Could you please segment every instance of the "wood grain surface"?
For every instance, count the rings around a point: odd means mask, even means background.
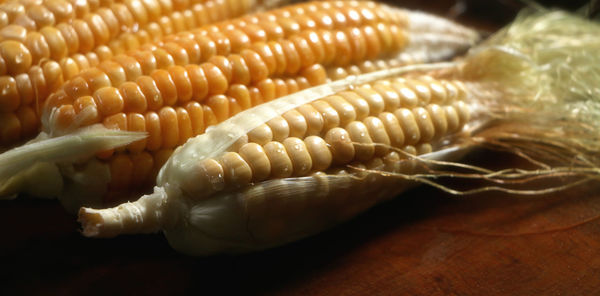
[[[21,199],[0,202],[0,295],[110,295],[178,295],[182,294],[211,295],[231,293],[279,295],[600,295],[600,192],[597,186],[585,186],[537,198],[521,198],[504,194],[488,193],[464,197],[451,196],[431,188],[418,187],[387,203],[378,206],[351,221],[321,234],[283,247],[252,254],[203,258],[188,257],[174,252],[160,234],[127,236],[108,240],[83,238],[79,233],[75,218],[66,213],[57,202]],[[500,8],[483,15],[474,15],[487,1],[464,1],[468,6],[467,12],[455,15],[460,19],[487,29],[497,27],[512,17],[519,6],[510,1],[488,2]],[[472,162],[492,166],[518,161],[514,157],[481,151],[469,156]],[[448,14],[453,4],[448,1],[406,1],[406,6],[424,8],[440,14]],[[473,184],[457,184],[468,187]]]
[[[595,187],[579,188],[541,197],[527,199],[501,194],[489,193],[457,198],[427,187],[419,187],[346,223],[312,238],[271,250],[246,255],[191,258],[172,251],[161,234],[128,236],[108,240],[83,238],[76,230],[79,225],[54,202],[20,200],[4,203],[0,209],[0,230],[2,234],[0,275],[2,295],[11,295],[15,292],[31,295],[55,295],[162,294],[207,294],[233,293],[285,295],[598,295],[600,288],[600,192]],[[470,157],[478,162],[507,161],[510,157],[484,152]]]

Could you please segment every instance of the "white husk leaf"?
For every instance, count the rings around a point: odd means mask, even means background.
[[[100,125],[87,126],[72,133],[62,136],[52,138],[43,133],[35,139],[22,146],[13,149],[0,154],[0,198],[18,193],[22,187],[28,184],[37,182],[39,177],[30,170],[33,168],[44,168],[44,172],[50,172],[46,169],[47,164],[54,165],[64,163],[73,163],[81,159],[86,159],[101,151],[123,146],[146,137],[145,133],[121,131],[108,129]],[[57,188],[48,188],[48,195],[56,195]],[[46,179],[51,175],[43,174]],[[23,181],[28,178],[33,180]],[[53,170],[58,174],[59,170]],[[62,178],[54,176],[51,178]]]

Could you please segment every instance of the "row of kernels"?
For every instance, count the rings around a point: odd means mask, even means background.
[[[101,7],[109,7],[113,4],[113,0],[92,0],[88,1],[66,0],[47,0],[45,1],[6,1],[0,5],[0,28],[13,24],[32,30],[46,26],[50,26],[71,20],[85,15],[91,12],[94,12]]]
[[[284,55],[276,57],[266,44],[258,44],[254,47],[258,50],[243,49],[239,55],[234,54],[226,57],[213,56],[208,60],[215,64],[221,67],[212,67],[208,73],[216,80],[223,81],[223,76],[230,82],[247,83],[249,78],[253,81],[263,80],[270,75],[275,73],[277,69],[284,68],[286,73],[293,74],[298,71],[304,66],[309,65],[306,61],[315,61],[314,57],[310,57],[307,53],[312,53],[311,48],[306,48],[307,55],[299,55],[293,42],[286,40],[281,40],[282,46],[277,47],[277,43],[272,45],[276,53]],[[164,68],[174,64],[186,64],[190,62],[190,58],[197,59],[199,55],[188,48],[184,48],[175,43],[168,43],[156,48],[150,52],[140,51],[133,54],[138,63],[132,63],[128,72],[137,74],[141,73],[145,74],[158,68]],[[104,68],[112,74],[109,80],[114,81],[113,85],[118,85],[132,78],[127,76],[118,62],[107,61],[100,64],[100,69]],[[75,79],[66,84],[64,88],[66,92],[75,83]],[[98,89],[89,89],[88,94],[93,93]],[[106,74],[102,75],[95,69],[95,74],[108,77]],[[77,95],[85,95],[86,91],[80,91]],[[285,65],[278,64],[276,63],[285,63]],[[201,48],[198,46],[195,50]],[[50,108],[54,105],[50,104]]]
[[[333,162],[337,164],[346,164],[354,160],[364,161],[370,159],[374,156],[382,156],[388,152],[388,147],[401,147],[407,144],[404,140],[404,134],[407,134],[409,139],[414,139],[410,142],[418,143],[423,138],[420,134],[430,135],[434,132],[421,121],[415,120],[412,112],[407,109],[401,109],[396,113],[401,116],[400,121],[399,118],[389,113],[383,113],[379,115],[385,120],[370,116],[361,121],[352,121],[343,128],[336,127],[329,130],[323,137],[324,140],[331,151]],[[305,140],[314,143],[316,137],[310,136]],[[442,114],[438,121],[443,121],[446,114]],[[466,109],[460,113],[468,113]],[[456,107],[448,106],[450,110]],[[425,148],[421,153],[427,153]],[[454,114],[459,113],[454,110]],[[462,118],[464,121],[468,118]]]
[[[73,54],[80,51],[85,52],[91,51],[96,45],[101,45],[107,42],[111,38],[110,33],[99,15],[94,15],[94,17],[89,17],[85,20],[76,19],[70,24],[61,24],[56,27],[44,27],[38,32],[31,32],[24,36],[23,40],[12,40],[8,39],[0,42],[0,53],[5,62],[11,63],[6,73],[14,75],[26,72],[32,65],[36,65],[39,61],[50,58],[56,61],[66,57],[69,54]],[[3,29],[5,31],[14,28],[11,26]]]
[[[368,143],[368,135],[372,134],[376,142],[396,147],[427,142],[441,137],[449,133],[455,132],[469,120],[469,108],[463,101],[454,101],[446,102],[447,105],[429,104],[424,105],[413,102],[409,104],[402,102],[396,92],[385,84],[377,83],[370,87],[360,87],[352,91],[345,91],[283,113],[248,133],[247,137],[240,138],[233,147],[239,147],[249,141],[263,145],[272,140],[281,141],[289,136],[302,138],[313,135],[328,135],[337,138],[346,138],[356,142],[363,142]],[[378,155],[386,150],[381,147],[367,147],[368,151],[375,149]],[[342,130],[330,131],[337,127],[344,127],[349,131]],[[351,130],[352,136],[345,135]],[[347,147],[340,150],[351,149]]]
[[[235,152],[227,152],[217,159],[209,158],[198,162],[191,172],[182,181],[183,190],[194,198],[201,198],[226,188],[235,188],[273,178],[285,178],[293,176],[306,176],[313,172],[328,170],[333,165],[345,165],[355,161],[369,163],[369,169],[376,169],[380,166],[392,166],[389,155],[392,152],[398,159],[407,158],[395,152],[382,151],[376,154],[361,150],[362,146],[353,141],[357,140],[356,132],[362,128],[349,126],[350,134],[341,128],[334,128],[323,138],[316,136],[309,136],[303,140],[295,137],[289,137],[282,141],[271,141],[262,145],[255,143],[247,143],[243,145]],[[427,143],[418,146],[418,150],[413,146],[406,146],[403,150],[410,154],[422,154],[431,152],[431,145]],[[373,161],[375,157],[381,161]],[[374,143],[369,138],[368,143]],[[382,159],[386,159],[385,163]]]
[[[168,159],[173,152],[173,149],[161,149],[153,152],[144,151],[137,153],[117,153],[106,161],[109,166],[111,177],[108,187],[109,191],[125,193],[133,193],[137,191],[147,189],[149,185],[152,185],[157,174],[160,169]],[[111,196],[109,193],[103,201],[110,202]]]
[[[348,66],[335,66],[327,68],[327,72],[328,78],[332,80],[332,81],[342,79],[347,77],[350,75],[360,75],[366,73],[397,67],[401,66],[406,64],[399,59],[391,58],[393,59],[386,59],[368,60],[355,64]]]
[[[247,88],[242,84],[234,84],[230,86],[219,68],[209,63],[202,65],[174,66],[166,70],[157,70],[150,76],[141,76],[134,82],[124,82],[117,88],[110,86],[110,77],[95,68],[84,72],[81,79],[75,79],[67,83],[69,93],[59,92],[52,95],[48,100],[47,104],[53,104],[59,108],[55,112],[72,111],[62,107],[69,104],[70,100],[64,97],[78,97],[73,102],[75,116],[87,108],[93,108],[97,110],[97,118],[92,118],[82,124],[91,124],[104,117],[124,112],[135,112],[142,113],[148,110],[158,110],[164,106],[184,105],[191,100],[203,102],[215,108],[216,114],[220,121],[226,119],[230,114],[229,108],[220,108],[228,101],[237,100],[241,103],[233,104],[231,111],[244,109],[292,92],[325,82],[324,69],[319,65],[315,65],[302,73],[306,76],[301,76],[294,80],[272,79],[267,78],[257,82],[254,86]],[[92,96],[86,91],[90,86],[97,89]],[[217,95],[228,94],[228,99],[224,96]]]
[[[127,22],[121,22],[121,26],[131,27],[130,25],[135,22],[141,26],[149,22],[156,21],[162,16],[187,9],[191,6],[200,5],[203,1],[140,0],[132,0],[115,3],[111,0],[96,1],[58,0],[49,0],[41,2],[27,3],[23,1],[14,1],[6,2],[0,5],[0,28],[12,24],[21,26],[29,30],[39,29],[46,26],[50,26],[82,18],[93,13],[100,14],[112,31],[117,31],[118,26],[114,24],[116,19]],[[217,9],[212,7],[220,5],[210,1],[206,6],[212,12],[211,17],[228,16],[230,12],[221,7]],[[238,14],[244,10],[241,6],[248,6],[252,3],[241,2],[243,3],[231,2],[229,6],[232,13]],[[109,10],[115,14],[109,13],[107,17],[103,15]]]
[[[195,5],[190,9],[185,10],[181,12],[176,11],[173,14],[160,17],[159,22],[152,22],[141,28],[128,32],[126,31],[109,43],[109,48],[113,55],[136,49],[140,46],[146,43],[159,40],[162,36],[166,36],[181,31],[187,30],[206,23],[220,20],[237,15],[250,9],[250,5],[251,1],[242,1],[240,10],[240,4],[232,5],[235,1],[221,0],[215,0]],[[215,12],[214,10],[225,11],[224,13]],[[208,10],[208,12],[203,11]]]
[[[113,61],[105,61],[97,68],[88,69],[64,85],[63,92],[57,92],[46,101],[46,110],[59,106],[62,103],[70,103],[83,96],[92,95],[98,99],[103,110],[102,114],[109,115],[122,111],[126,105],[135,110],[142,100],[152,109],[157,109],[164,105],[173,105],[178,99],[183,102],[188,100],[193,96],[199,100],[203,98],[211,91],[218,93],[227,89],[228,83],[222,72],[215,65],[208,63],[201,65],[195,65],[191,64],[185,67],[172,65],[165,70],[161,69],[152,72],[151,76],[139,76],[143,73],[141,68],[134,60],[126,73],[124,67]],[[64,92],[65,99],[58,101],[55,97],[62,96]],[[102,101],[115,102],[115,104],[103,104]],[[112,96],[103,96],[106,94],[112,94]]]
[[[309,150],[305,142],[297,138],[288,138],[283,143],[271,141],[262,146],[255,143],[248,143],[243,145],[238,152],[227,152],[219,159],[206,159],[198,163],[191,174],[187,176],[183,182],[186,191],[194,195],[196,194],[189,191],[197,188],[207,194],[221,190],[227,185],[236,186],[242,186],[252,182],[262,181],[270,177],[288,177],[295,173],[307,173],[313,168],[313,162]],[[319,156],[314,159],[326,161],[326,157]],[[329,164],[316,164],[317,167],[323,167]],[[289,153],[295,154],[290,158]]]
[[[400,78],[388,81],[383,81],[374,85],[386,85],[392,88],[400,94],[403,98],[402,102],[408,107],[423,106],[431,103],[438,104],[448,104],[457,101],[465,100],[467,91],[463,83],[456,80],[451,81],[434,79],[430,76],[417,76],[410,78]]]
[[[157,14],[159,17],[138,29],[133,30],[130,32],[126,31],[117,38],[112,40],[109,46],[116,55],[124,50],[132,50],[145,43],[151,41],[156,41],[161,37],[181,31],[188,30],[201,25],[239,15],[251,9],[251,5],[252,1],[240,1],[242,2],[223,0],[216,0],[197,4],[186,6],[179,11]]]
[[[14,143],[20,139],[30,137],[36,134],[39,124],[39,119],[34,109],[29,106],[20,106],[15,112],[5,113],[0,113],[0,144],[7,144]]]
[[[40,108],[42,103],[38,98],[46,95],[51,91],[61,86],[64,81],[61,68],[59,64],[55,62],[50,61],[45,63],[40,67],[33,67],[26,73],[19,74],[14,77],[8,76],[0,76],[0,82],[2,85],[2,92],[0,92],[0,112],[12,112],[16,110],[21,106],[25,106],[34,104],[36,109]]]
[[[200,36],[192,34],[182,34],[175,38],[192,40],[205,50],[201,50],[203,57],[202,62],[211,56],[203,52],[211,52],[218,55],[241,52],[242,48],[249,48],[255,51],[262,59],[268,68],[270,74],[295,73],[304,66],[310,65],[314,63],[342,65],[374,58],[384,52],[388,53],[397,51],[406,44],[406,36],[402,31],[398,31],[394,34],[395,38],[391,46],[385,47],[385,42],[381,37],[376,35],[374,27],[368,26],[348,28],[343,30],[306,30],[296,35],[291,36],[286,39],[277,39],[265,38],[253,40],[240,30],[232,29],[226,29],[219,31],[211,32],[205,36]],[[382,28],[388,29],[394,26],[381,24]],[[211,41],[218,46],[207,48]]]
[[[250,40],[254,42],[272,40],[277,40],[290,37],[307,30],[316,30],[320,29],[332,31],[337,30],[343,30],[349,27],[356,27],[370,26],[373,28],[383,26],[386,32],[390,30],[395,31],[401,30],[397,23],[389,23],[388,20],[363,23],[357,23],[350,26],[331,27],[326,25],[322,26],[313,25],[313,26],[302,27],[297,24],[291,27],[297,28],[291,32],[285,33],[284,25],[278,24],[277,21],[286,23],[299,21],[304,18],[302,13],[289,14],[287,17],[279,18],[268,13],[258,13],[233,20],[197,29],[192,32],[215,38],[219,36],[233,47],[242,40]],[[333,10],[337,12],[341,11],[346,7],[350,7],[353,3],[345,2],[339,2],[340,5]],[[281,11],[287,11],[306,6],[309,7],[314,4],[311,3],[307,4],[301,4],[281,9]],[[386,10],[386,7],[381,6],[373,9]],[[389,33],[384,35],[390,35]]]
[[[372,24],[378,22],[387,22],[402,26],[406,26],[407,20],[406,14],[402,11],[393,9],[384,5],[360,1],[324,1],[322,2],[312,2],[295,5],[255,15],[250,15],[242,18],[244,21],[257,24],[264,21],[275,22],[282,26],[286,34],[293,34],[305,29],[320,27],[328,29],[341,29],[353,26],[361,26],[367,24]],[[294,16],[299,16],[296,20],[290,20]]]
[[[399,108],[394,113],[384,112],[375,116],[370,116],[360,121],[353,121],[341,128],[337,127],[329,130],[323,136],[336,152],[336,163],[344,163],[353,159],[363,160],[387,152],[387,147],[398,147],[423,143],[442,137],[448,133],[455,132],[467,122],[469,112],[468,108],[463,102],[459,102],[454,106],[441,107],[431,104],[427,109],[420,107],[413,109]],[[434,110],[439,111],[434,113],[427,110]]]
[[[251,38],[239,29],[228,27],[222,30],[206,33],[206,37],[222,43],[224,47],[220,50],[224,53],[233,52],[249,42],[267,42],[273,54],[284,54],[289,65],[287,65],[288,71],[292,72],[300,67],[303,63],[310,64],[317,62],[325,64],[346,65],[350,63],[378,57],[382,53],[396,52],[407,44],[407,37],[404,30],[395,25],[380,23],[379,24],[345,28],[340,30],[334,29],[312,28],[303,30],[289,36],[271,36],[271,34],[265,34],[266,38]],[[267,41],[276,41],[282,49],[275,48],[275,43]],[[274,28],[266,28],[267,31]]]
[[[164,35],[164,37],[188,30],[214,22],[236,16],[251,9],[251,5],[252,1],[248,0],[237,3],[237,1],[220,0],[216,0],[194,5],[190,8],[183,11],[176,11],[169,15],[162,16],[155,22],[148,23],[145,27],[139,29],[131,32],[124,32],[109,42],[108,46],[115,55],[133,50],[148,42],[158,42]]]
[[[255,41],[278,40],[285,38],[290,38],[295,35],[303,35],[308,42],[317,40],[314,31],[343,32],[337,36],[327,36],[325,43],[337,38],[349,48],[357,43],[367,43],[368,47],[365,51],[372,53],[379,51],[392,51],[403,46],[406,42],[402,26],[396,23],[390,23],[386,21],[362,22],[354,23],[350,26],[335,27],[324,25],[314,25],[303,27],[295,23],[301,20],[306,16],[296,13],[288,13],[288,17],[278,17],[269,14],[265,15],[258,14],[232,21],[202,28],[194,31],[213,38],[220,35],[221,39],[225,40],[236,48],[235,44],[248,39]],[[341,3],[333,11],[339,13],[343,10],[345,6],[350,7],[351,3]],[[280,10],[285,11],[304,6],[309,6],[313,4],[302,4]],[[248,27],[253,26],[257,27],[250,31],[255,33],[248,33]],[[377,7],[377,10],[386,10],[386,7]],[[356,28],[363,28],[362,33]],[[312,36],[308,32],[313,31]],[[357,51],[359,55],[363,51]],[[376,42],[378,38],[381,42]]]

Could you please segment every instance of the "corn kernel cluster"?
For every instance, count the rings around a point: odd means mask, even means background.
[[[432,43],[443,52],[456,53],[473,42],[473,32],[453,24],[428,33],[427,23],[435,18],[367,1],[325,1],[304,3],[248,14],[252,10],[273,5],[259,0],[103,0],[88,2],[65,0],[39,1],[7,1],[0,5],[0,143],[6,146],[28,139],[40,130],[51,137],[67,135],[84,127],[99,124],[109,129],[147,133],[147,137],[122,147],[96,153],[95,158],[108,168],[110,175],[104,203],[113,203],[152,187],[160,169],[177,147],[214,125],[242,111],[304,89],[347,77],[418,61],[427,62],[408,53],[430,43],[420,35],[434,34],[449,43]],[[435,81],[432,77],[383,82],[341,93],[282,114],[246,135],[235,144],[225,164],[212,159],[211,170],[239,185],[272,177],[281,178],[326,170],[333,164],[339,165],[385,155],[383,148],[356,146],[352,143],[390,145],[413,153],[430,151],[428,141],[460,128],[468,111],[458,105],[465,92],[459,83]],[[229,164],[234,165],[239,175],[223,171]],[[87,166],[73,166],[74,172]]]

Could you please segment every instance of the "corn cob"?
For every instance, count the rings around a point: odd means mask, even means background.
[[[3,91],[0,95],[0,121],[8,122],[2,133],[6,135],[0,141],[9,144],[34,134],[38,121],[30,121],[32,112],[38,113],[47,96],[61,86],[63,82],[90,66],[96,66],[100,62],[127,50],[134,50],[143,44],[158,40],[161,36],[188,29],[208,23],[243,14],[252,8],[254,1],[235,1],[215,0],[202,3],[197,3],[188,9],[185,3],[166,1],[129,1],[125,3],[112,3],[108,6],[99,8],[95,13],[87,13],[83,19],[77,18],[54,25],[47,25],[29,31],[19,25],[10,25],[0,30],[0,72]]]
[[[169,216],[158,204],[166,202],[165,193],[161,189],[135,203],[108,210],[82,210],[80,216],[84,224],[84,235],[111,237],[119,233],[158,231],[157,227],[168,227],[168,233],[187,223],[199,228],[208,236],[200,238],[194,231],[180,235],[192,235],[202,249],[191,249],[177,245],[177,231],[171,243],[181,251],[198,255],[222,251],[237,251],[265,248],[305,236],[332,223],[338,223],[381,200],[368,194],[376,188],[390,185],[390,181],[378,175],[354,173],[345,166],[350,165],[371,169],[385,169],[390,173],[410,170],[406,154],[426,154],[440,148],[447,136],[461,131],[470,118],[469,106],[465,103],[466,89],[460,82],[439,80],[429,77],[413,77],[379,81],[312,101],[305,93],[302,100],[308,103],[284,112],[286,104],[277,101],[248,110],[255,114],[270,114],[263,123],[250,121],[243,126],[234,124],[252,117],[247,113],[183,145],[164,166],[158,178],[158,186],[168,185],[175,193],[168,197],[168,204],[191,204],[189,221],[160,220]],[[203,223],[196,210],[218,200],[226,200],[228,213],[222,213],[244,222],[227,229],[226,237],[236,240],[235,248],[223,242],[207,238],[224,229]],[[326,225],[321,225],[322,216],[305,230],[308,212],[332,214],[335,207],[339,214],[328,219]],[[120,215],[127,216],[134,208],[140,210],[136,216],[147,222],[129,224],[127,219],[119,220]],[[143,202],[153,203],[151,210],[139,206]],[[223,133],[229,133],[231,138],[215,136]],[[243,134],[237,130],[242,127],[249,132]],[[145,210],[153,217],[146,220]],[[112,218],[122,221],[112,225]],[[419,92],[413,90],[415,85],[420,85]]]
[[[597,180],[600,161],[600,142],[597,137],[600,106],[596,89],[599,77],[590,74],[597,70],[600,26],[565,14],[555,12],[522,20],[501,33],[462,62],[397,68],[336,81],[258,106],[237,115],[179,147],[161,170],[154,193],[114,208],[98,210],[82,208],[79,215],[85,236],[110,237],[121,234],[154,232],[164,229],[166,237],[174,248],[187,254],[204,255],[222,252],[243,252],[272,247],[308,236],[350,218],[376,204],[396,195],[411,184],[405,181],[423,181],[424,176],[440,177],[444,172],[432,171],[428,174],[419,174],[418,163],[439,164],[436,159],[453,159],[466,151],[477,141],[510,149],[526,156],[533,161],[545,160],[537,170],[502,170],[497,172],[474,168],[484,173],[473,177],[502,183],[547,177],[575,176],[581,178],[572,185],[591,180]],[[537,194],[566,188],[561,186],[537,190],[521,190],[495,186],[480,189],[526,194]],[[414,70],[430,70],[437,67],[442,71],[431,72],[432,77],[412,74],[399,78],[388,78]],[[564,84],[566,72],[574,76]],[[573,41],[582,46],[572,51]],[[408,85],[419,85],[419,93]],[[460,80],[447,80],[439,77],[454,77]],[[459,164],[462,169],[470,167],[464,164]]]
[[[7,142],[13,142],[25,134],[31,135],[39,121],[26,121],[35,118],[31,115],[39,107],[49,92],[60,86],[65,79],[70,78],[72,84],[66,84],[64,88],[82,87],[81,83],[77,84],[76,72],[96,64],[103,58],[118,55],[111,61],[98,66],[114,75],[110,77],[127,75],[126,80],[132,81],[141,72],[148,75],[154,68],[164,68],[168,65],[176,63],[183,65],[202,53],[199,61],[205,61],[215,54],[224,55],[238,52],[250,43],[278,40],[302,30],[301,36],[295,37],[282,44],[269,43],[254,46],[263,59],[270,71],[274,71],[273,66],[277,62],[277,74],[285,70],[280,66],[285,65],[288,72],[298,71],[300,66],[310,65],[313,58],[322,59],[324,63],[348,64],[347,54],[339,54],[337,60],[332,60],[334,53],[330,50],[324,51],[336,45],[342,53],[354,50],[357,59],[366,54],[365,59],[396,52],[406,43],[405,39],[415,25],[403,30],[408,16],[406,11],[396,11],[367,2],[361,3],[324,2],[315,4],[306,4],[247,17],[227,23],[196,30],[194,34],[182,34],[165,37],[165,42],[155,46],[147,47],[145,51],[126,56],[117,54],[122,50],[103,47],[103,54],[87,56],[94,57],[90,60],[80,53],[59,63],[45,63],[43,67],[31,70],[29,74],[22,73],[14,79],[7,77],[5,99],[0,98],[0,102],[5,102],[6,112],[14,112],[17,108],[24,109],[11,113],[6,113],[4,121],[8,121],[3,130]],[[450,36],[456,40],[461,39],[462,43],[448,43],[455,53],[474,41],[475,35],[467,30],[450,24],[437,28],[446,34],[438,34],[439,37]],[[364,16],[353,23],[366,26],[337,30],[345,27],[347,21],[332,23],[332,19],[343,20],[355,14],[358,8]],[[427,50],[437,59],[446,57],[447,50],[440,47]],[[430,17],[417,14],[411,22],[417,25]],[[350,44],[347,36],[358,36],[357,40],[364,43]],[[291,19],[277,21],[277,15],[294,15]],[[153,59],[164,63],[157,66]],[[124,45],[118,42],[112,48]],[[330,31],[317,30],[328,27]],[[448,28],[452,30],[452,34],[447,34]],[[115,67],[115,62],[124,68]],[[316,52],[317,56],[313,56],[312,50]],[[139,67],[131,57],[138,61]],[[407,52],[409,56],[416,52]],[[281,62],[286,57],[290,60]],[[242,76],[242,81],[249,79]],[[188,56],[186,61],[184,50]],[[223,34],[218,30],[224,29]]]
[[[79,132],[80,127],[101,123],[107,128],[135,132],[148,132],[147,138],[134,140],[126,145],[119,142],[119,148],[106,150],[97,148],[75,164],[62,160],[62,173],[70,189],[64,188],[61,181],[50,192],[60,192],[62,203],[75,203],[70,208],[76,208],[81,204],[103,204],[122,200],[122,196],[154,184],[155,175],[174,149],[189,138],[205,131],[206,127],[220,122],[245,109],[327,81],[325,68],[351,65],[365,60],[378,58],[398,61],[402,53],[408,56],[416,54],[404,50],[411,33],[402,29],[412,13],[366,2],[325,2],[314,4],[303,4],[199,28],[193,31],[164,37],[163,42],[145,46],[130,55],[120,55],[73,77],[57,92],[51,95],[45,103],[44,138],[71,134],[83,137]],[[336,25],[323,21],[325,27],[317,27],[305,17],[321,7],[327,7],[318,17],[344,19],[338,15],[360,8],[363,17],[353,21],[360,27],[346,27],[346,21]],[[462,44],[451,43],[456,53],[474,42],[475,34],[457,25],[449,23],[439,28],[443,35],[464,39]],[[3,194],[24,190],[24,181],[7,173],[12,179],[4,183]],[[432,47],[427,58],[436,59],[446,57],[447,49]],[[268,133],[251,134],[250,141],[270,141]],[[361,42],[350,44],[347,31],[363,37]],[[100,189],[82,199],[80,192],[91,186]],[[310,134],[315,128],[310,120],[306,127]],[[304,117],[290,114],[300,125]],[[272,137],[281,138],[277,131],[271,130]],[[90,159],[88,155],[99,151],[96,159]],[[249,31],[243,24],[257,24]],[[137,66],[124,67],[131,60]],[[302,110],[316,115],[315,109]],[[279,15],[292,15],[283,21]],[[417,92],[422,88],[409,83]],[[449,35],[448,28],[454,28],[455,33]],[[428,18],[418,13],[416,18]],[[94,170],[102,171],[94,174],[88,172]]]
[[[174,48],[168,52],[162,51],[144,51],[134,54],[140,65],[136,66],[126,74],[116,62],[101,63],[99,69],[93,69],[71,80],[46,104],[46,115],[60,105],[75,104],[75,100],[83,95],[93,95],[103,87],[108,86],[118,87],[122,82],[137,79],[140,86],[150,84],[147,88],[146,95],[159,93],[158,84],[170,89],[180,87],[172,85],[176,81],[181,83],[185,80],[176,80],[172,83],[168,83],[170,77],[166,71],[158,71],[152,73],[156,86],[146,78],[139,78],[138,74],[148,74],[155,69],[166,68],[173,64],[198,63],[211,59],[208,63],[201,65],[202,70],[194,69],[186,75],[190,77],[200,75],[200,79],[207,82],[213,94],[219,94],[226,90],[226,85],[234,83],[246,84],[252,81],[262,80],[273,74],[295,74],[315,62],[326,64],[331,63],[336,52],[332,50],[357,54],[362,59],[365,51],[371,48],[387,48],[380,53],[378,49],[370,52],[370,57],[385,54],[389,55],[399,51],[405,42],[403,33],[399,33],[400,38],[386,42],[377,39],[372,47],[362,43],[349,49],[344,47],[346,43],[334,43],[332,48],[320,42],[320,36],[313,31],[306,31],[305,38],[293,36],[289,39],[281,39],[267,43],[265,39],[260,40],[249,49],[241,49],[251,41],[246,37],[243,43],[235,41],[231,36],[246,35],[237,29],[235,24],[220,24],[219,27],[234,27],[225,34],[220,33],[216,26],[197,30],[198,34],[180,34],[174,39],[182,43],[187,42],[189,46],[183,47],[166,43]],[[126,84],[119,91],[103,89],[102,92],[113,94],[109,103],[103,104],[108,106],[103,115],[112,115],[123,110],[127,104],[124,100],[129,99],[126,88],[131,89],[132,84]],[[217,49],[203,50],[213,53],[200,56],[194,44],[199,44],[201,48],[214,48],[216,44],[236,44],[231,46],[227,45],[218,53]],[[148,107],[152,110],[161,107],[163,102],[170,105],[179,100],[172,91],[172,95],[168,99]],[[321,31],[321,38],[330,39],[333,34],[346,38],[344,33],[339,31]],[[208,94],[199,86],[200,92],[193,93],[194,100],[201,100]],[[59,109],[56,118],[73,117],[73,115],[65,114]],[[211,41],[207,34],[217,38],[211,46],[201,42]],[[60,106],[67,114],[76,108]],[[126,64],[127,57],[120,57],[120,65]],[[180,73],[185,76],[181,67],[171,67]],[[52,129],[54,125],[52,121],[46,125],[46,129]],[[365,32],[373,32],[372,27],[363,27]],[[472,38],[466,40],[460,47],[472,42]],[[390,25],[391,31],[397,31],[396,25]],[[143,91],[136,90],[137,100]],[[60,126],[54,129],[58,132],[66,127]],[[330,53],[324,54],[324,47],[330,49]],[[294,9],[288,8],[279,11],[288,12]],[[313,45],[306,45],[311,40],[316,40]],[[388,26],[382,25],[381,30],[387,30]],[[341,61],[342,66],[350,61]],[[295,21],[294,17],[286,21]],[[322,53],[313,55],[313,51]],[[188,95],[182,101],[190,99]],[[458,34],[465,34],[460,29]],[[166,62],[159,66],[161,60]],[[99,79],[93,82],[89,79]],[[268,23],[265,28],[272,26]],[[302,63],[299,61],[303,54]],[[96,99],[96,103],[103,103]],[[216,57],[212,54],[221,55]]]

